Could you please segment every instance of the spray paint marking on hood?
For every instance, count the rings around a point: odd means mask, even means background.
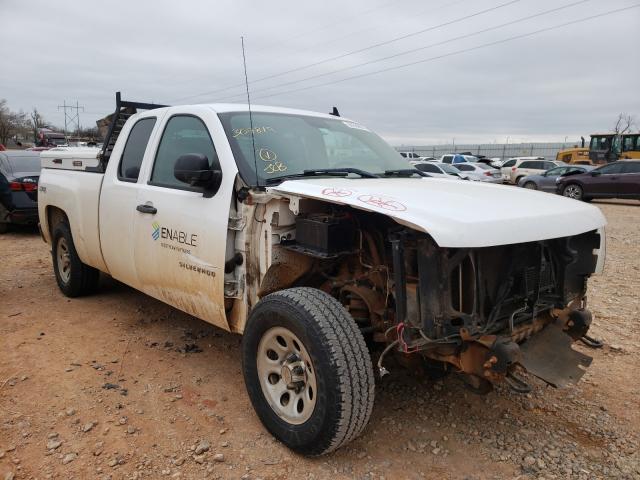
[[[319,178],[288,180],[277,186],[268,188],[268,192],[322,200],[386,215],[401,224],[429,234],[439,246],[452,248],[483,247],[519,243],[571,236],[605,227],[606,220],[598,208],[575,200],[552,194],[509,186],[485,184],[474,182],[419,177],[415,178],[381,178],[377,179]]]

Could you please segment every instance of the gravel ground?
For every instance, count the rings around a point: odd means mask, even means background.
[[[463,478],[467,479],[640,478],[640,388],[637,383],[640,366],[639,310],[640,272],[640,202],[593,202],[608,216],[608,256],[604,274],[590,280],[589,305],[596,316],[591,334],[607,342],[601,350],[578,349],[595,357],[592,365],[579,385],[557,391],[530,377],[534,392],[520,396],[503,387],[483,397],[468,392],[454,375],[433,382],[398,369],[378,384],[374,414],[363,436],[334,454],[312,460],[296,456],[270,437],[254,415],[245,392],[240,369],[239,339],[106,278],[99,295],[71,301],[62,296],[55,285],[47,248],[34,231],[22,230],[0,236],[0,478],[121,479],[162,478],[304,479]]]

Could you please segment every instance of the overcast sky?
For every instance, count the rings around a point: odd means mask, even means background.
[[[114,110],[114,92],[120,89],[124,99],[174,104],[225,101],[245,102],[240,35],[245,36],[249,80],[253,103],[293,107],[328,112],[335,104],[342,114],[366,125],[394,144],[488,142],[555,141],[610,129],[620,111],[635,114],[640,123],[640,7],[485,47],[479,46],[640,3],[636,0],[590,0],[555,12],[499,28],[490,28],[573,3],[578,0],[324,0],[317,2],[285,0],[254,1],[228,0],[78,1],[0,0],[0,98],[6,98],[12,110],[38,108],[51,124],[64,125],[64,117],[57,105],[79,102],[86,109],[79,114],[84,127]],[[370,75],[365,74],[414,62],[421,63]],[[418,51],[383,61],[376,60],[423,47]],[[353,76],[357,78],[319,86]]]

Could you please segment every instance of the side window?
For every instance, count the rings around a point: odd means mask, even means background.
[[[123,181],[136,182],[138,178],[145,151],[152,131],[156,122],[156,118],[145,118],[140,120],[134,125],[129,134],[118,168],[118,178]]]
[[[190,185],[175,178],[174,173],[174,166],[179,157],[186,154],[202,154],[206,156],[209,162],[209,166],[214,169],[219,169],[219,161],[212,140],[204,123],[199,118],[188,115],[178,115],[170,118],[165,127],[157,152],[151,178],[149,183],[160,186],[191,189]]]
[[[527,161],[525,161],[520,164],[518,168],[523,168],[521,169],[530,168],[536,168],[536,166],[535,164],[539,162]]]
[[[401,152],[400,155],[405,158],[407,157],[407,153],[403,152]]]
[[[617,174],[621,173],[622,169],[622,165],[619,163],[613,163],[615,164],[610,164],[602,167],[596,170],[602,174]]]
[[[554,163],[550,162],[542,162],[543,164],[543,168],[546,170],[553,168],[556,166]]]
[[[515,165],[516,161],[515,159],[510,159],[512,160],[509,160],[502,165],[502,168],[509,167],[513,167]]]
[[[442,158],[443,163],[451,163],[452,159],[452,156],[450,155],[447,155]]]
[[[624,136],[623,139],[622,152],[631,151],[634,149],[634,137],[628,136]]]
[[[431,173],[441,173],[437,166],[428,164],[419,164],[414,167],[421,171]]]
[[[463,163],[458,165],[457,164],[457,168],[462,171],[473,171],[475,170],[473,166]]]
[[[622,173],[633,174],[639,174],[640,172],[640,162],[625,162],[622,169]]]

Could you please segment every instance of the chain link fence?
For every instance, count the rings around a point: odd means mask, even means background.
[[[539,156],[549,160],[555,160],[557,152],[563,149],[581,145],[581,140],[573,142],[543,143],[496,144],[451,144],[424,146],[403,146],[395,147],[397,151],[404,152],[414,152],[421,156],[439,158],[445,154],[470,152],[473,155],[483,155],[490,158],[498,158],[502,159],[520,156]]]

